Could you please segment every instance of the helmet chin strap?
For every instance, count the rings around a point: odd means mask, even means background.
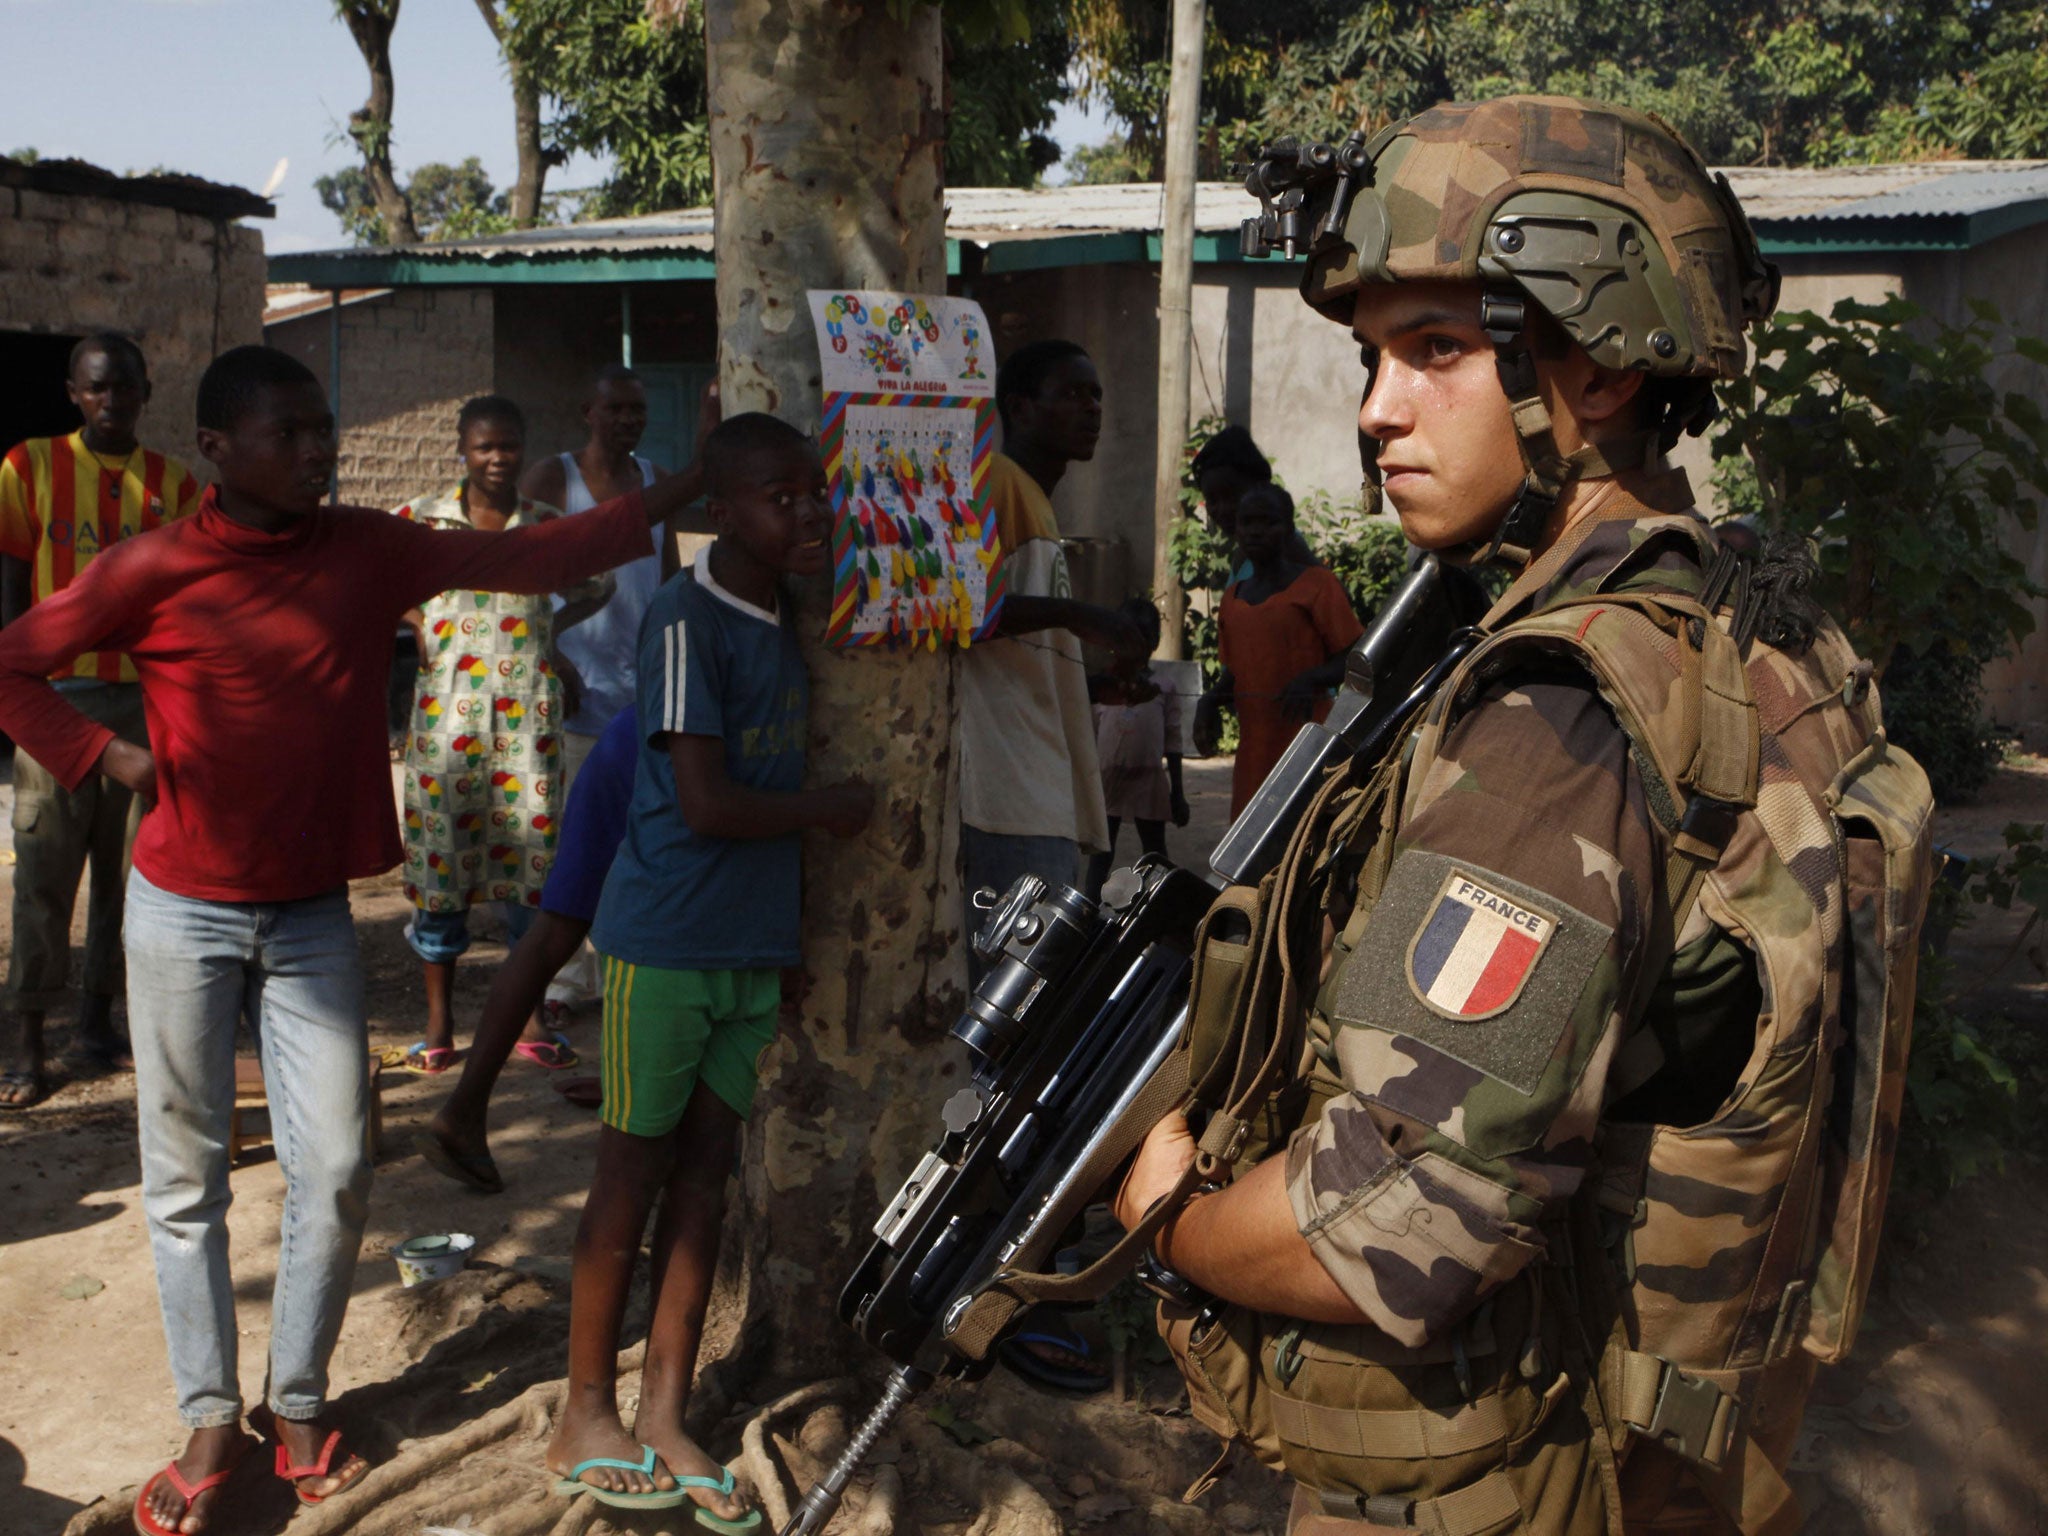
[[[1515,569],[1527,567],[1560,502],[1575,480],[1609,478],[1621,470],[1648,462],[1655,450],[1655,433],[1636,433],[1615,441],[1612,456],[1590,442],[1566,456],[1557,449],[1552,420],[1541,396],[1535,359],[1527,335],[1527,300],[1515,289],[1489,289],[1481,297],[1481,325],[1494,348],[1497,374],[1509,404],[1525,472],[1524,482],[1486,546],[1470,545],[1461,562],[1476,566],[1496,561]]]

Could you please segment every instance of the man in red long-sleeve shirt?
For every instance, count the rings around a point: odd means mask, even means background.
[[[146,1483],[135,1508],[139,1529],[190,1536],[204,1527],[219,1483],[252,1444],[240,1427],[234,1304],[225,1232],[235,1022],[246,1009],[258,1024],[274,1137],[287,1185],[272,1314],[267,1431],[278,1439],[277,1468],[310,1503],[342,1491],[367,1469],[322,1422],[328,1371],[366,1218],[370,1170],[364,1149],[368,1086],[363,984],[346,883],[393,867],[401,857],[385,749],[384,698],[392,634],[405,610],[448,587],[537,593],[561,588],[645,553],[647,528],[695,499],[697,476],[686,473],[581,516],[505,533],[434,531],[372,510],[321,508],[336,457],[334,418],[316,378],[290,356],[247,346],[217,357],[200,383],[198,445],[221,476],[192,517],[108,549],[73,583],[0,632],[0,726],[68,787],[100,771],[151,805],[136,839],[126,938],[144,1192],[180,1414],[192,1434],[180,1459]],[[152,749],[131,744],[74,709],[46,680],[74,656],[103,649],[132,656],[141,685]]]

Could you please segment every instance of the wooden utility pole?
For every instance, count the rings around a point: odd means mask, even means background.
[[[1170,77],[1164,149],[1164,184],[1160,275],[1158,401],[1154,523],[1154,594],[1162,615],[1162,651],[1166,659],[1181,659],[1186,596],[1169,563],[1171,534],[1181,515],[1179,494],[1183,470],[1182,455],[1188,433],[1191,361],[1191,305],[1197,145],[1206,0],[1173,0]]]
[[[823,642],[831,591],[822,580],[803,593],[795,615],[811,674],[810,781],[823,784],[859,774],[877,793],[874,823],[851,841],[807,835],[804,848],[804,961],[800,994],[766,1063],[749,1137],[728,1257],[742,1264],[748,1321],[740,1348],[772,1377],[827,1376],[858,1347],[832,1305],[881,1208],[928,1144],[961,1065],[945,1034],[965,1001],[953,691],[956,669],[948,652],[831,651]],[[942,46],[939,8],[917,4],[901,22],[883,5],[850,0],[705,0],[723,413],[762,410],[814,431],[820,414],[819,358],[805,290],[830,287],[945,293]]]

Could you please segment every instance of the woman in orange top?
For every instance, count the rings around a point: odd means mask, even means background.
[[[1197,705],[1197,737],[1213,743],[1219,708],[1233,707],[1241,729],[1233,773],[1231,813],[1234,819],[1250,801],[1304,722],[1325,719],[1331,704],[1330,690],[1343,680],[1344,656],[1363,630],[1341,585],[1326,567],[1301,563],[1293,554],[1294,504],[1284,488],[1268,484],[1247,489],[1237,509],[1237,543],[1252,569],[1227,587],[1219,612],[1221,677]]]

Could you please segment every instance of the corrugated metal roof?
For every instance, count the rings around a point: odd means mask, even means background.
[[[2048,161],[1955,161],[1816,169],[1730,168],[1726,173],[1767,247],[1791,250],[1965,248],[2013,228],[2048,220]],[[581,261],[594,281],[617,259],[678,258],[663,275],[709,276],[713,221],[710,209],[693,209],[394,248],[360,247],[273,257],[273,276],[328,285],[360,274],[375,282],[450,281],[432,276],[433,267],[460,267],[470,280],[490,282],[489,265]],[[1164,193],[1158,183],[1030,189],[962,188],[947,191],[947,236],[956,245],[974,245],[992,253],[991,270],[1089,260],[1144,260],[1150,252],[1141,242],[1160,228]],[[1213,182],[1197,186],[1197,235],[1213,237],[1201,259],[1230,259],[1239,222],[1256,206],[1237,183]],[[1049,242],[1070,237],[1097,237],[1094,253],[1067,246],[1055,253]],[[1829,229],[1849,231],[1838,248]]]
[[[2048,196],[2048,161],[1959,161],[1806,169],[1734,168],[1727,171],[1731,185],[1753,221],[1903,217],[1984,213]]]

